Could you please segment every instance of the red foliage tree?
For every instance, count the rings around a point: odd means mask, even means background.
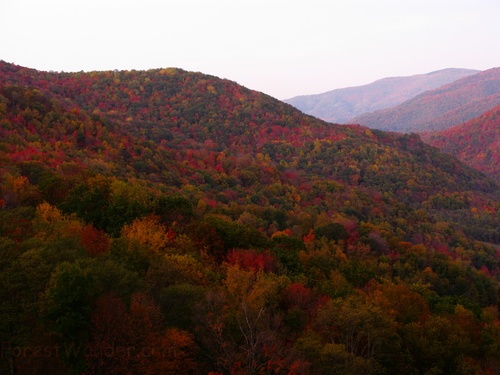
[[[102,230],[97,229],[91,225],[87,225],[82,228],[81,234],[81,244],[89,255],[94,256],[98,256],[105,253],[109,251],[110,240],[106,233]]]
[[[278,262],[276,258],[268,251],[245,250],[239,249],[234,249],[228,253],[227,257],[228,263],[235,265],[239,265],[242,269],[247,270],[257,271],[262,270],[266,272],[276,272],[278,267]]]

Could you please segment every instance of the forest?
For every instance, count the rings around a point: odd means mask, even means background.
[[[498,145],[499,140],[498,129],[500,122],[500,104],[478,117],[466,122],[444,130],[436,132],[428,132],[421,134],[423,140],[432,145],[447,153],[455,156],[460,160],[489,176],[498,183],[500,182],[500,171],[498,167],[500,164],[500,151]]]
[[[40,72],[0,61],[0,321],[0,374],[495,374],[500,370],[499,271],[500,228],[498,185],[482,173],[422,142],[416,134],[401,135],[355,126],[332,125],[307,115],[280,101],[217,77],[176,69],[66,73]]]

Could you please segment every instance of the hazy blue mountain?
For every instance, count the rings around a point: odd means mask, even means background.
[[[382,130],[402,132],[418,132],[434,130],[441,130],[467,121],[478,116],[500,104],[500,68],[493,68],[461,79],[433,90],[428,91],[397,106],[358,116],[348,122]]]
[[[344,123],[352,118],[361,114],[395,106],[422,93],[442,86],[462,78],[478,73],[477,70],[449,68],[429,73],[403,77],[393,77],[381,79],[369,84],[361,86],[337,89],[320,94],[312,95],[298,96],[284,101],[306,113],[330,122]]]

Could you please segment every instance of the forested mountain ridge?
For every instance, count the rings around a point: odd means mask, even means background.
[[[451,68],[423,74],[401,77],[390,77],[381,79],[366,85],[338,89],[319,94],[298,96],[283,101],[291,104],[305,113],[309,114],[327,121],[337,123],[346,123],[356,116],[395,106],[400,104],[426,91],[434,89],[462,78],[480,72],[476,70]]]
[[[378,161],[367,153],[364,155],[355,155],[354,150],[342,153],[331,170],[340,170],[340,176],[332,174],[330,177],[346,181],[355,180],[361,181],[367,172],[369,178],[364,183],[372,185],[388,174],[389,170],[380,173],[371,170],[370,163],[379,163],[380,169],[402,163],[399,152],[407,152],[402,159],[416,163],[414,153],[429,153],[425,157],[432,159],[432,165],[426,165],[427,175],[430,170],[435,180],[420,187],[428,193],[440,188],[452,190],[464,188],[493,191],[491,183],[471,170],[459,166],[455,160],[440,160],[441,156],[411,136],[374,132],[360,126],[333,126],[308,116],[304,116],[293,108],[261,93],[254,92],[227,80],[174,69],[140,72],[95,72],[89,74],[50,74],[35,71],[33,78],[30,75],[32,71],[23,69],[10,76],[2,77],[7,84],[10,79],[12,83],[31,82],[31,87],[39,88],[40,92],[20,92],[20,100],[24,94],[28,97],[27,105],[38,97],[40,101],[51,101],[43,96],[44,89],[51,93],[49,95],[62,100],[57,105],[90,121],[97,120],[92,126],[99,123],[104,137],[106,132],[116,142],[119,137],[133,138],[122,143],[132,143],[129,150],[124,144],[119,146],[125,158],[132,158],[126,154],[134,151],[140,160],[141,153],[132,149],[132,144],[138,141],[155,141],[164,151],[177,152],[177,159],[185,160],[184,154],[188,148],[202,149],[205,142],[209,143],[205,151],[212,154],[226,149],[233,153],[246,153],[255,156],[259,152],[275,157],[276,149],[314,146],[314,142],[338,142],[334,145],[340,150],[347,147],[383,147],[383,145],[396,150],[385,151]],[[95,134],[99,130],[64,128],[67,136],[75,137],[72,144],[81,145],[99,141]],[[289,150],[273,161],[299,163],[299,150]],[[439,163],[451,163],[451,168],[457,172],[448,181],[438,181],[447,177],[432,168],[449,169],[450,165],[439,165]],[[61,141],[58,126],[44,128],[49,133],[56,132],[52,140]],[[403,171],[398,171],[401,176],[392,178],[396,182],[399,177],[400,183],[406,182]],[[415,176],[420,182],[428,179],[423,174]],[[79,148],[92,154],[93,150],[86,147]],[[115,164],[120,165],[125,160],[115,159]],[[381,189],[395,189],[397,186],[381,187]],[[354,168],[342,168],[349,162]],[[43,143],[44,132],[38,132]],[[31,80],[40,74],[37,82]],[[17,89],[7,87],[7,90],[15,91]],[[114,156],[108,158],[111,163]],[[71,147],[71,141],[66,146]]]
[[[494,107],[500,103],[500,68],[493,68],[458,80],[452,83],[419,95],[397,106],[361,115],[351,119],[349,123],[357,123],[376,129],[403,132],[417,132],[441,130],[467,121],[478,116]]]
[[[498,186],[485,176],[423,143],[417,136],[386,133],[358,126],[338,126],[304,115],[289,105],[220,78],[175,69],[78,73],[48,73],[0,63],[0,272],[1,370],[21,373],[124,373],[258,373],[319,374],[332,372],[377,374],[438,371],[457,373],[468,367],[485,374],[498,366],[495,343],[498,337],[498,256],[493,247],[477,240],[498,242]],[[43,349],[46,356],[36,356],[35,348]]]
[[[423,140],[445,152],[453,155],[468,165],[490,176],[499,183],[500,181],[500,105],[496,107],[480,116],[462,124],[436,132],[421,133],[420,135]]]

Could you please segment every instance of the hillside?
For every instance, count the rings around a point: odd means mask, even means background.
[[[500,105],[478,117],[459,125],[454,126],[441,131],[425,133],[420,134],[421,138],[426,142],[440,149],[444,152],[453,155],[466,164],[488,175],[499,183],[500,181]]]
[[[500,103],[500,68],[493,68],[459,80],[434,90],[428,91],[397,106],[355,117],[348,122],[353,123],[358,123],[362,125],[383,130],[402,132],[418,132],[440,130],[465,122],[482,114]]]
[[[366,113],[395,106],[429,90],[435,89],[464,77],[478,73],[479,71],[467,69],[456,69],[450,68],[429,73],[403,77],[393,77],[381,79],[366,85],[333,90],[321,94],[300,96],[284,100],[305,113],[333,123],[346,123],[354,117]]]
[[[482,373],[494,372],[499,366],[496,353],[499,258],[491,243],[500,243],[498,216],[498,186],[479,172],[423,143],[418,136],[387,133],[358,126],[337,126],[305,115],[287,104],[217,77],[175,69],[65,73],[42,72],[0,62],[0,338],[2,345],[0,372],[68,374],[119,373],[237,374],[250,373],[301,374],[358,373],[459,373],[464,367]]]

